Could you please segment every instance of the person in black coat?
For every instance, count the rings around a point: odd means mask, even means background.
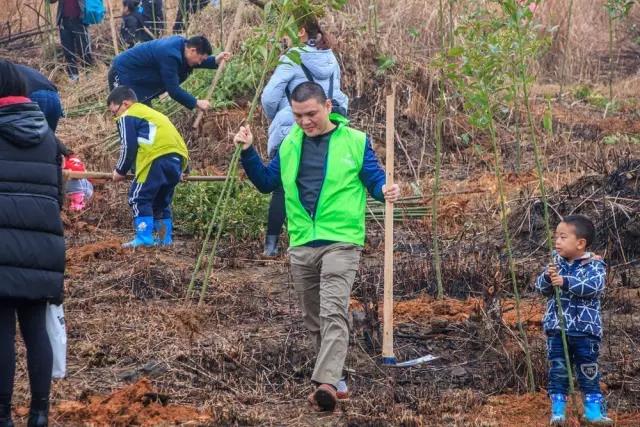
[[[16,316],[26,346],[31,398],[28,426],[47,426],[52,369],[52,351],[46,328],[47,302],[61,304],[63,296],[63,279],[65,264],[65,245],[62,220],[60,215],[62,178],[58,147],[54,135],[37,105],[28,99],[25,81],[13,63],[0,59],[0,427],[11,427],[11,403],[15,372],[15,350]]]
[[[145,27],[145,18],[140,11],[140,4],[138,0],[123,0],[123,10],[122,23],[120,32],[122,41],[130,48],[139,43],[149,41],[154,39],[154,37],[150,30]]]
[[[162,37],[165,26],[164,9],[162,0],[142,0],[140,4],[142,8],[142,14],[145,19],[144,25],[152,32],[155,38]]]

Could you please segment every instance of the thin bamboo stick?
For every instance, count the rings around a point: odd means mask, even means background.
[[[112,172],[82,172],[63,170],[63,176],[67,179],[97,179],[112,180]],[[185,176],[183,181],[192,182],[222,182],[227,178],[224,176]],[[128,174],[126,177],[127,180],[131,180],[136,177],[132,174]]]
[[[230,34],[224,47],[224,51],[230,52],[237,36],[238,35],[244,9],[244,1],[240,1],[238,5],[234,19],[231,33]],[[211,85],[207,93],[206,99],[210,100],[222,76],[227,61],[223,60],[219,65]],[[203,111],[198,111],[197,116],[193,124],[193,129],[198,129],[204,114]]]
[[[117,38],[117,34],[116,30],[115,25],[111,0],[106,0],[107,5],[109,13],[109,17],[111,33],[115,55],[118,55],[119,53],[118,43]]]

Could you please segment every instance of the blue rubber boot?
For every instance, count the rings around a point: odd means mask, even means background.
[[[606,408],[606,404],[602,394],[588,394],[584,396],[584,415],[583,420],[587,425],[594,426],[608,426],[613,425],[613,420],[607,417]]]
[[[155,245],[153,237],[153,217],[135,217],[134,222],[135,236],[133,240],[122,245],[124,249],[125,248],[134,248],[142,246],[150,247]]]
[[[157,234],[156,244],[164,246],[172,245],[173,241],[172,236],[173,224],[171,218],[164,219],[154,220],[154,229]]]
[[[551,404],[551,411],[550,426],[564,426],[566,421],[566,415],[567,395],[561,394],[550,394]]]

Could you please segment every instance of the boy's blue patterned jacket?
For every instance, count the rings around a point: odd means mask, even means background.
[[[606,263],[591,253],[587,253],[581,258],[571,262],[554,252],[553,256],[559,275],[564,277],[564,283],[561,289],[561,302],[568,335],[587,334],[602,338],[602,326],[600,312],[600,298],[604,290],[606,278]],[[546,311],[543,321],[545,332],[557,331],[561,328],[557,314],[557,307],[552,284],[546,269],[537,279],[535,288],[548,298]]]

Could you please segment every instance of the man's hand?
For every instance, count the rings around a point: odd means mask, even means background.
[[[119,174],[116,170],[114,170],[112,176],[112,180],[115,182],[123,181],[127,178],[125,177],[127,176]]]
[[[207,111],[210,107],[210,102],[207,100],[197,100],[196,105],[197,108],[202,111]]]
[[[182,182],[186,182],[188,177],[189,177],[189,173],[185,172],[184,171],[181,175],[180,179]]]
[[[233,55],[229,52],[222,52],[215,57],[216,63],[217,64],[219,65],[222,61],[228,61],[232,56]]]
[[[234,142],[237,144],[242,144],[242,149],[245,150],[251,146],[253,142],[253,136],[249,127],[247,125],[246,127],[242,126],[234,138]],[[384,186],[383,191],[384,193]]]
[[[383,185],[382,190],[385,200],[392,203],[395,202],[399,199],[400,195],[400,188],[398,184],[394,184],[388,188],[387,187],[386,185]]]

